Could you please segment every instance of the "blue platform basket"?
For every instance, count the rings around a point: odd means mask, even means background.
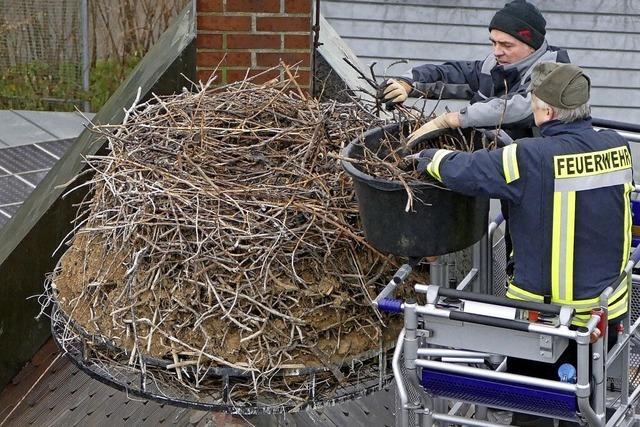
[[[637,247],[640,243],[640,200],[631,200],[632,224],[632,246]]]
[[[577,400],[574,393],[566,391],[560,391],[538,386],[525,385],[516,383],[492,379],[485,379],[469,375],[449,373],[424,367],[422,373],[422,385],[428,394],[435,396],[474,403],[489,407],[508,409],[513,411],[539,414],[546,417],[570,420],[577,420]]]

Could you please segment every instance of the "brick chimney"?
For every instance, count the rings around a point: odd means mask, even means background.
[[[290,66],[298,62],[298,83],[308,91],[310,86],[312,57],[313,53],[312,26],[312,8],[313,0],[196,0],[197,24],[197,71],[199,80],[206,81],[219,63],[218,82],[227,83],[243,79],[249,69],[249,76],[253,76],[279,63],[280,59]],[[276,77],[281,77],[276,70],[256,78],[255,83],[261,83]]]

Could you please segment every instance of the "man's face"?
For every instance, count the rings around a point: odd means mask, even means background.
[[[530,46],[510,35],[497,29],[492,29],[490,32],[490,39],[493,46],[493,53],[497,61],[501,65],[511,64],[521,60],[532,54],[535,50]]]

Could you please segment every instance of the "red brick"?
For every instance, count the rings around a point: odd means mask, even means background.
[[[213,73],[213,70],[198,70],[197,72],[197,76],[198,80],[204,82],[202,83],[206,83],[209,79]],[[216,83],[220,83],[221,78],[219,73],[215,80]]]
[[[235,66],[251,66],[251,54],[248,52],[234,52],[230,53],[220,52],[206,52],[198,51],[197,56],[196,63],[198,67],[215,67],[222,61],[222,65]]]
[[[302,13],[309,14],[311,13],[312,5],[313,0],[286,0],[285,5],[285,13]]]
[[[227,15],[223,16],[217,15],[201,15],[199,14],[197,18],[197,28],[200,32],[201,30],[210,31],[247,31],[251,30],[251,16],[231,16]]]
[[[295,76],[296,82],[297,82],[299,86],[303,87],[304,86],[309,86],[311,74],[310,71],[303,71],[299,70],[297,71],[294,69],[290,69],[291,74]]]
[[[278,70],[272,70],[265,72],[262,70],[250,69],[247,77],[252,77],[257,75],[261,73],[265,73],[258,76],[250,81],[257,84],[261,84],[273,79],[274,78],[279,78],[280,74]],[[227,69],[227,82],[239,81],[244,79],[247,74],[247,69]]]
[[[280,12],[280,0],[227,0],[226,9],[227,12],[265,12],[276,13]]]
[[[197,48],[212,49],[222,49],[223,45],[223,39],[222,34],[206,34],[200,33],[197,34],[196,43]]]
[[[308,67],[310,64],[310,53],[291,53],[278,52],[274,53],[256,53],[258,66],[264,66],[268,67],[278,65],[281,59],[286,65],[292,66],[296,64],[301,67]]]
[[[197,0],[196,7],[196,12],[223,12],[223,0]]]
[[[311,72],[309,71],[299,71],[301,70],[297,71],[297,75],[296,79],[300,85],[309,85],[311,78]]]
[[[311,22],[309,17],[256,17],[256,27],[257,31],[295,32],[310,32]]]
[[[311,35],[299,35],[285,34],[284,39],[284,49],[311,49],[312,44]]]
[[[254,34],[227,34],[227,49],[279,49],[281,45],[281,38],[279,34],[266,34],[262,35]]]

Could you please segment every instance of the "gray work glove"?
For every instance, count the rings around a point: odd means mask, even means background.
[[[503,147],[512,143],[513,143],[513,139],[502,129],[486,129],[481,131],[483,135],[487,141],[496,141],[498,148]]]
[[[433,155],[436,150],[432,149],[424,149],[417,153],[405,156],[405,159],[409,161],[416,162],[416,171],[421,174],[425,172],[429,163],[431,162]]]

